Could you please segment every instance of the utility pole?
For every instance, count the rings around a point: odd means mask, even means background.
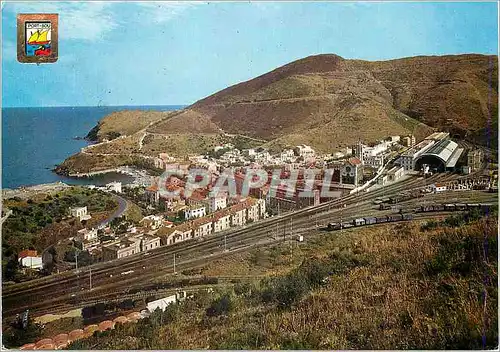
[[[92,290],[92,269],[90,266],[89,281],[90,290]]]
[[[175,270],[176,260],[176,256],[174,252],[173,259],[173,273],[176,274],[176,268]]]

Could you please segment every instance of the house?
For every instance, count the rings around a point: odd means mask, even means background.
[[[364,165],[377,169],[378,169],[383,166],[384,161],[384,157],[381,155],[377,155],[379,156],[367,156],[363,158]]]
[[[188,239],[194,238],[193,230],[189,223],[184,223],[180,225],[170,228],[161,228],[157,233],[158,236],[161,236],[162,244],[165,245],[169,245],[187,240]]]
[[[90,252],[98,248],[100,243],[98,239],[87,240],[79,239],[75,239],[74,242],[74,246],[79,249],[83,251],[88,251]]]
[[[209,212],[212,213],[225,208],[227,207],[227,199],[226,195],[219,195],[214,197],[210,197],[208,201]]]
[[[296,152],[298,156],[300,156],[305,160],[312,158],[315,156],[315,152],[310,146],[304,145],[298,145],[300,146],[296,146],[295,151]]]
[[[350,184],[357,186],[361,183],[363,176],[363,169],[361,161],[359,158],[350,158],[342,165],[341,170],[341,183]]]
[[[192,221],[191,226],[193,230],[193,234],[195,238],[207,236],[211,234],[212,234],[213,226],[213,222],[211,218],[200,218],[202,219],[197,219]]]
[[[186,220],[190,220],[189,219],[202,217],[206,215],[206,210],[205,206],[193,206],[185,210],[185,214],[184,216]]]
[[[221,212],[220,212],[214,216],[213,229],[214,233],[219,232],[229,229],[231,225],[231,216],[229,212],[223,211]]]
[[[292,162],[296,160],[295,154],[293,150],[291,149],[284,149],[280,154],[279,158],[281,162]]]
[[[436,193],[440,192],[445,191],[447,190],[447,186],[443,184],[435,183],[430,186],[432,192]]]
[[[166,153],[160,153],[157,158],[154,158],[154,166],[159,169],[163,169],[169,162],[174,162],[175,160],[175,158],[170,156]]]
[[[122,183],[120,182],[112,182],[107,184],[106,183],[106,187],[108,191],[113,191],[117,193],[122,193]]]
[[[140,250],[142,251],[146,251],[160,247],[160,239],[159,237],[148,234],[143,234],[135,237],[140,240]]]
[[[139,224],[140,224],[145,227],[150,229],[153,230],[159,229],[160,227],[164,225],[164,221],[162,216],[156,215],[149,215],[140,220]]]
[[[72,207],[70,208],[70,212],[71,216],[76,217],[78,217],[80,221],[87,220],[91,218],[91,216],[87,214],[87,206],[83,206],[85,207]]]
[[[155,311],[156,309],[160,309],[161,311],[165,311],[166,307],[170,305],[171,304],[181,301],[186,298],[186,292],[184,291],[180,291],[173,295],[156,300],[148,303],[147,306],[147,310],[151,313]]]
[[[242,203],[241,203],[235,206],[234,206],[232,210],[231,211],[231,226],[241,226],[245,225],[247,221],[246,216],[246,204]]]
[[[78,231],[75,237],[74,241],[74,245],[81,250],[85,251],[86,250],[90,251],[98,246],[99,244],[97,229],[87,229],[85,228]]]
[[[110,260],[127,257],[136,254],[140,252],[140,242],[134,241],[127,238],[119,241],[116,241],[102,247],[102,256],[104,260]]]
[[[396,181],[398,180],[404,175],[405,171],[404,167],[400,166],[394,166],[394,167],[390,169],[387,173],[388,179],[390,181]]]
[[[379,185],[383,185],[387,184],[388,181],[389,183],[389,176],[387,175],[383,175],[378,178],[377,182]]]
[[[86,228],[79,230],[77,233],[77,239],[91,241],[89,240],[94,240],[98,238],[97,229],[87,229]]]
[[[158,184],[155,182],[149,186],[145,188],[145,197],[147,202],[154,204],[158,204],[159,202],[160,194]]]
[[[18,263],[23,267],[25,267],[33,269],[41,269],[43,268],[42,257],[39,257],[36,250],[22,250],[18,255]]]
[[[265,202],[263,199],[259,199],[258,201],[251,202],[247,210],[247,217],[248,221],[253,221],[251,222],[259,221],[257,220],[261,217],[260,212],[260,208],[259,203],[262,201],[264,204],[265,207]]]

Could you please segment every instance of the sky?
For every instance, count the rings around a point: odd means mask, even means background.
[[[55,106],[170,105],[187,105],[229,86],[255,77],[287,63],[310,55],[332,53],[347,58],[370,60],[382,60],[421,55],[436,55],[470,53],[498,54],[497,2],[432,2],[379,2],[375,3],[333,2],[64,2],[2,2],[2,107]],[[16,13],[59,13],[59,58],[57,63],[36,65],[18,63],[16,56]]]

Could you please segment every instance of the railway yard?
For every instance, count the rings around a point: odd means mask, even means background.
[[[307,240],[307,236],[312,236],[330,223],[343,223],[366,217],[380,217],[398,213],[411,214],[414,220],[427,219],[450,214],[450,209],[439,208],[432,212],[419,211],[424,205],[461,203],[494,204],[498,203],[497,194],[481,190],[467,190],[432,193],[395,202],[381,211],[375,200],[399,196],[405,192],[418,192],[432,183],[438,182],[442,183],[455,181],[459,179],[458,175],[447,173],[433,175],[431,178],[412,177],[382,188],[368,192],[361,192],[339,199],[269,218],[240,228],[200,239],[183,242],[163,247],[133,256],[102,263],[30,281],[3,287],[3,319],[10,319],[28,308],[33,315],[59,312],[103,301],[131,298],[139,295],[148,296],[146,288],[154,280],[184,270],[200,267],[210,261],[239,251],[243,251],[302,236]],[[198,287],[192,286],[193,290],[204,286]]]

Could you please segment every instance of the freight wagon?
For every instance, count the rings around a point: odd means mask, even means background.
[[[424,212],[455,211],[463,211],[475,209],[479,209],[483,212],[489,211],[491,209],[492,205],[488,203],[480,203],[482,204],[476,203],[456,203],[452,204],[451,203],[447,204],[435,204],[423,205],[418,208],[417,212]]]
[[[378,224],[391,222],[408,221],[413,219],[413,214],[406,213],[402,214],[392,214],[387,216],[377,217],[372,217],[358,218],[353,220],[349,222],[345,222],[341,223],[335,222],[329,223],[326,228],[326,230],[331,231],[350,228],[355,227],[360,227],[368,225]],[[322,229],[325,230],[325,228]]]

